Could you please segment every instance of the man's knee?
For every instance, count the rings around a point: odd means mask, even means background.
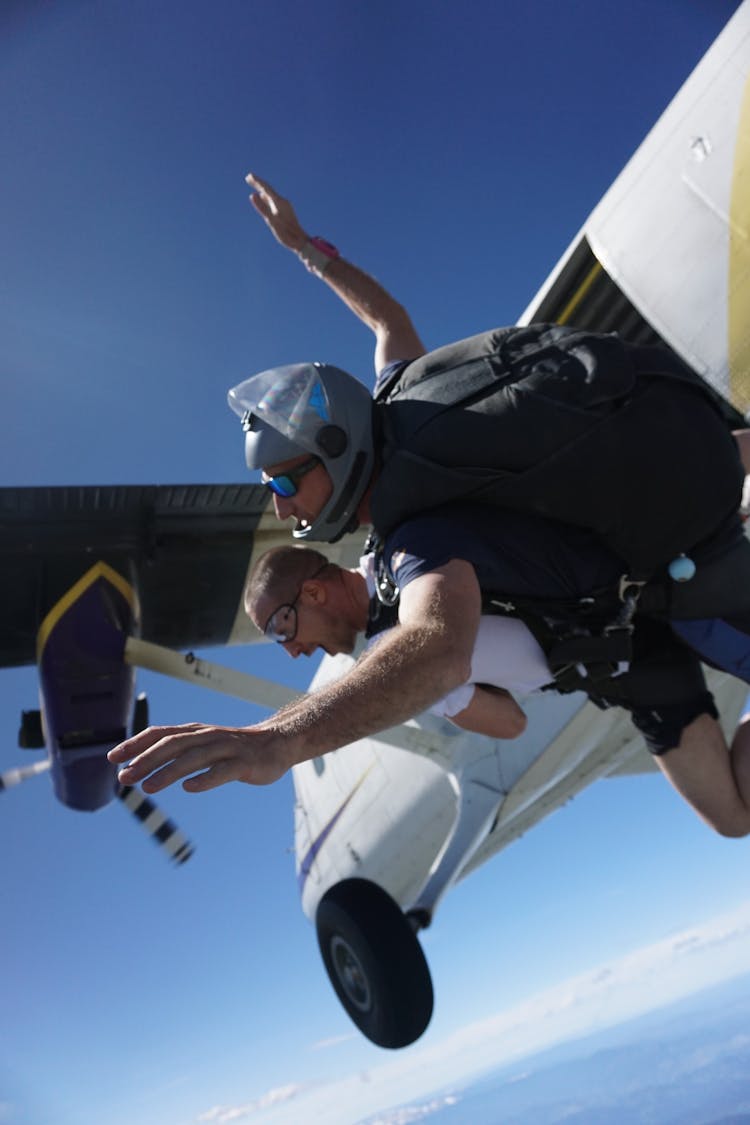
[[[718,722],[708,714],[702,714],[684,729],[678,745],[658,755],[656,759],[663,773],[673,786],[689,803],[705,823],[719,835],[728,838],[742,838],[750,835],[750,803],[747,792],[738,783],[731,754]]]

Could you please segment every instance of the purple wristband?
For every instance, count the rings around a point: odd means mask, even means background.
[[[331,243],[319,236],[315,236],[309,239],[309,242],[319,250],[327,257],[332,260],[340,257],[338,249]]]

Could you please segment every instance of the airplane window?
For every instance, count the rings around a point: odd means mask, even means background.
[[[313,759],[313,765],[317,776],[321,776],[324,772],[325,768],[325,761],[323,757],[317,757]]]

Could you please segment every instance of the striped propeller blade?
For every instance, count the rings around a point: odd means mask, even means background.
[[[136,818],[144,829],[176,864],[182,864],[190,858],[194,851],[194,847],[177,827],[157,805],[139,790],[131,786],[122,786],[118,794],[119,798]]]

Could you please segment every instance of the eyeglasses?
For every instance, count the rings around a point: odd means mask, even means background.
[[[321,463],[320,458],[314,456],[284,473],[268,477],[264,472],[261,478],[263,484],[269,488],[275,494],[283,498],[291,498],[297,494],[299,481]]]
[[[263,629],[264,636],[269,640],[282,644],[293,641],[296,637],[298,625],[297,614],[297,604],[302,593],[305,583],[313,580],[318,577],[329,564],[325,562],[311,575],[302,582],[297,594],[292,603],[283,603],[271,613]]]

